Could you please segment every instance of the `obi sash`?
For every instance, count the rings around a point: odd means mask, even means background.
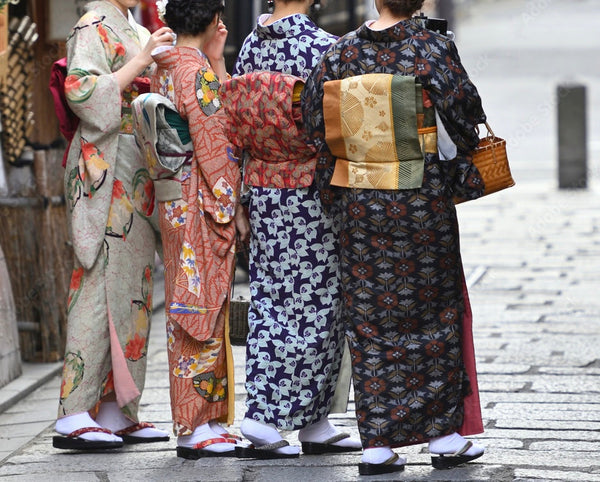
[[[309,143],[302,124],[300,97],[304,84],[302,79],[292,75],[275,72],[255,71],[230,79],[222,85],[220,92],[221,101],[227,115],[226,134],[233,145],[245,152],[244,183],[250,186],[270,188],[302,188],[310,186],[313,180],[316,161],[315,150]]]
[[[178,178],[183,166],[189,165],[193,157],[193,147],[187,124],[179,115],[174,104],[167,98],[155,93],[147,93],[139,96],[132,102],[134,133],[138,146],[142,149],[147,168],[154,183],[156,197],[158,201],[168,201],[181,198],[182,194],[181,184]]]
[[[339,80],[325,82],[323,105],[326,141],[333,155],[337,158],[331,184],[342,187],[393,190],[421,188],[424,172],[424,154],[437,152],[437,129],[435,121],[435,112],[427,96],[424,104],[424,92],[415,77],[387,74],[366,74]]]

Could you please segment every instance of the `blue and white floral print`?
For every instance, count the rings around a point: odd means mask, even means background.
[[[338,38],[318,28],[307,15],[298,14],[285,17],[267,26],[262,25],[270,15],[266,14],[259,17],[257,27],[246,39],[239,53],[233,73],[234,76],[257,70],[263,70],[284,73],[297,76],[306,79],[316,63],[324,53]]]
[[[339,314],[338,222],[324,215],[318,192],[314,187],[298,189],[276,189],[253,186],[249,208],[251,229],[249,334],[247,344],[247,417],[283,430],[295,430],[320,420],[329,413],[341,361],[343,330]],[[319,28],[305,15],[298,14],[286,17],[266,26],[267,15],[260,17],[256,28],[247,38],[241,50],[234,69],[234,76],[254,71],[274,71],[306,78],[325,52],[338,39]]]
[[[284,430],[293,430],[319,420],[328,414],[340,363],[340,345],[343,338],[343,331],[337,315],[340,303],[339,298],[338,258],[336,248],[338,230],[331,219],[324,216],[316,188],[299,189],[263,189],[260,196],[252,195],[250,207],[252,232],[250,274],[251,306],[249,312],[250,331],[247,344],[247,363],[248,417]]]

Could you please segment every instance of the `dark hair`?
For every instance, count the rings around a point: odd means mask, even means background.
[[[222,13],[224,10],[223,0],[169,0],[165,10],[165,22],[177,35],[197,35],[204,32],[213,20],[216,15]]]
[[[423,5],[425,0],[383,0],[383,5],[389,9],[392,14],[397,15],[408,16],[412,16],[416,11],[421,9]]]

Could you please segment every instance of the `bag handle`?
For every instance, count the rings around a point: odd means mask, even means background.
[[[491,127],[487,121],[487,119],[484,123],[484,124],[486,127],[487,133],[486,137],[491,137],[492,141],[493,140],[497,139]],[[475,129],[479,137],[480,130],[479,132],[479,125],[477,125]]]

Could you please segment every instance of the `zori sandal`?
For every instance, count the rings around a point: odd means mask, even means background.
[[[74,431],[67,435],[58,435],[53,437],[53,447],[61,449],[72,450],[99,450],[114,449],[123,447],[123,441],[93,441],[80,438],[80,435],[95,432],[100,433],[113,434],[110,430],[99,427],[85,427]]]
[[[150,437],[146,437],[130,435],[134,432],[141,430],[145,428],[157,428],[152,423],[146,422],[139,422],[116,432],[114,434],[122,438],[124,444],[134,444],[147,443],[167,441],[170,439],[168,435]]]
[[[196,444],[193,447],[177,446],[177,456],[183,458],[191,460],[197,460],[206,457],[235,457],[234,448],[236,446],[225,438],[220,437],[216,438],[208,439]],[[222,452],[218,452],[206,450],[208,446],[221,443],[226,444],[231,444],[232,449]]]
[[[290,445],[286,440],[281,440],[277,442],[260,446],[248,445],[250,446],[245,446],[235,445],[235,456],[239,458],[271,459],[285,459],[298,458],[300,453],[288,454],[275,452],[276,450]]]
[[[433,467],[437,469],[450,469],[476,459],[482,456],[484,452],[474,455],[464,455],[474,444],[469,440],[461,449],[451,454],[441,454],[435,457],[431,457]]]
[[[229,443],[237,444],[243,441],[243,439],[241,436],[227,432],[220,434],[227,439]]]
[[[318,455],[330,453],[340,453],[361,451],[362,447],[357,448],[340,446],[334,444],[340,441],[349,438],[351,434],[345,433],[340,433],[320,443],[312,442],[301,442],[303,453],[307,455]]]
[[[405,466],[404,464],[395,464],[395,462],[399,460],[399,456],[394,453],[390,458],[385,461],[381,463],[367,463],[363,462],[359,463],[359,475],[378,475],[392,473],[396,472],[400,472],[404,470]]]

